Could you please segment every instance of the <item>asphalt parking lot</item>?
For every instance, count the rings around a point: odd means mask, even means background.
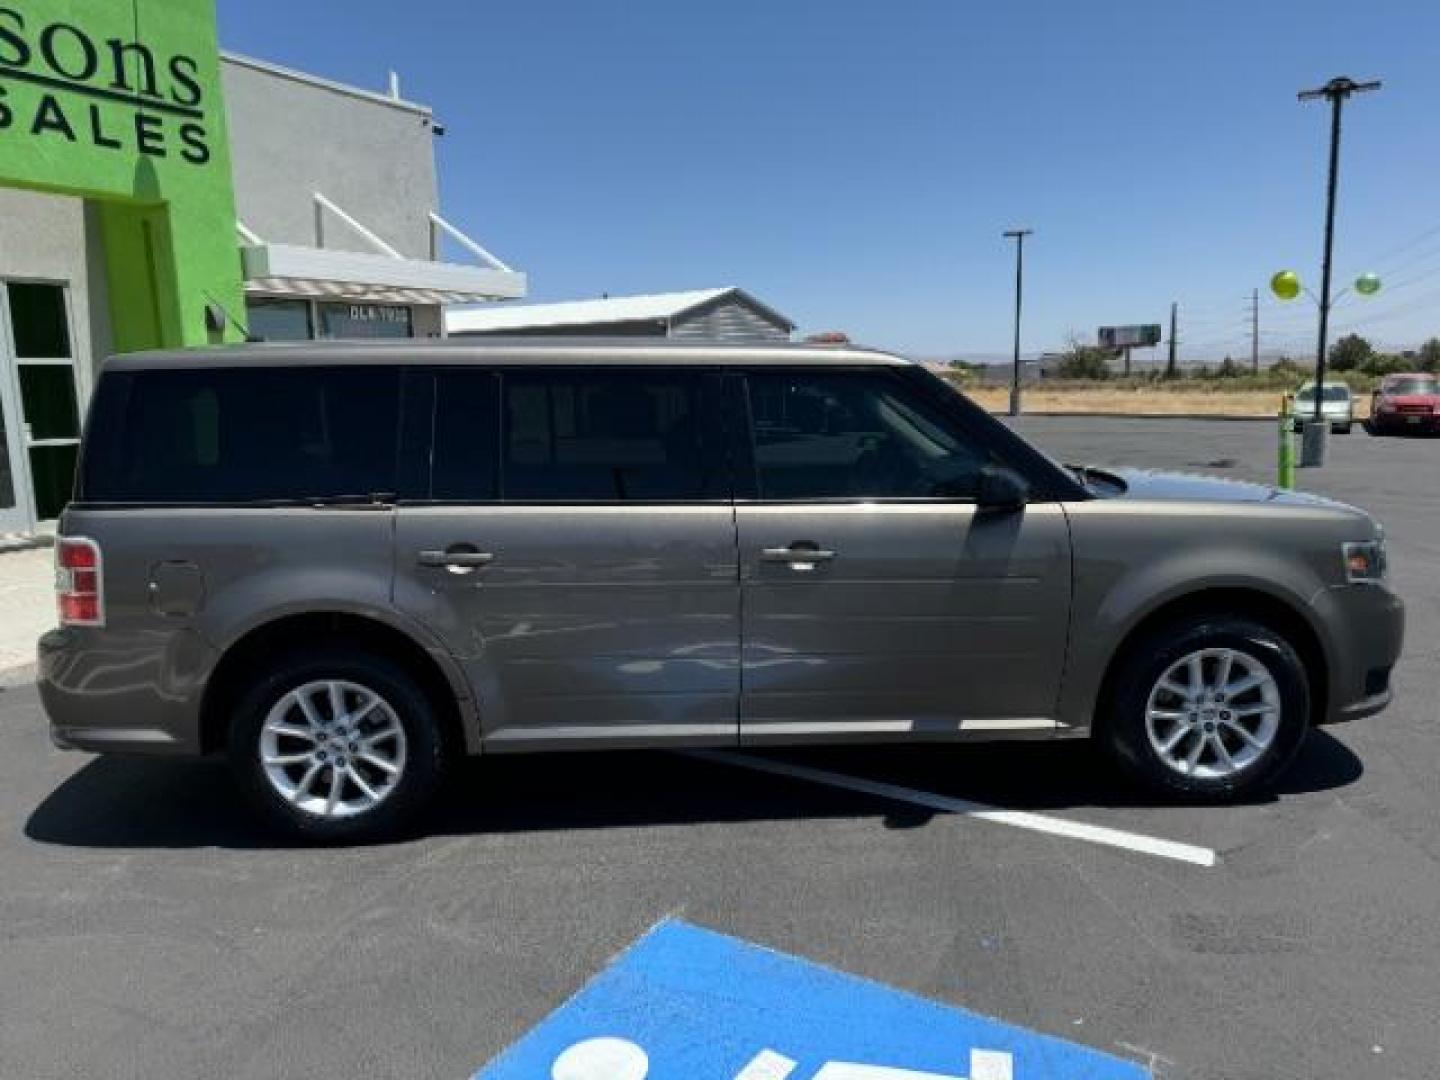
[[[51,750],[32,686],[0,692],[0,1077],[467,1077],[527,1032],[657,921],[672,917],[1143,1063],[1161,1078],[1434,1078],[1440,1060],[1440,440],[1374,439],[1360,433],[1331,439],[1331,463],[1299,484],[1372,510],[1389,528],[1394,583],[1409,602],[1408,640],[1392,707],[1377,718],[1313,734],[1275,799],[1225,808],[1162,807],[1123,787],[1084,745],[1027,745],[806,752],[763,759],[936,797],[901,798],[676,753],[498,759],[470,765],[423,838],[391,846],[323,851],[277,848],[253,829],[218,766],[88,758]],[[1186,468],[1260,480],[1273,475],[1275,433],[1271,423],[1061,419],[1023,419],[1020,430],[1063,460]],[[1047,832],[963,813],[964,801],[1039,814]],[[1213,866],[1147,849],[1136,837],[1213,852]],[[1066,822],[1105,827],[1119,846],[1062,834]]]

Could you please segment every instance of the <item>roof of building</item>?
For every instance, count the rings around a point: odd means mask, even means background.
[[[320,88],[373,103],[416,113],[426,117],[433,117],[433,111],[429,106],[402,98],[358,87],[229,50],[221,50],[220,55],[223,62],[314,87]]]
[[[792,331],[795,325],[791,320],[737,287],[724,287],[696,290],[539,304],[510,304],[451,309],[446,312],[447,333],[494,332],[541,327],[581,326],[675,319],[728,297],[733,297],[759,310]]]
[[[803,364],[834,364],[908,366],[912,361],[883,351],[857,346],[821,345],[781,342],[697,342],[654,337],[603,336],[590,338],[485,336],[481,338],[332,340],[239,344],[132,353],[112,357],[105,363],[106,370],[131,371],[180,368],[253,366],[266,367],[361,365],[514,365],[639,366],[696,363],[720,366],[793,366]]]

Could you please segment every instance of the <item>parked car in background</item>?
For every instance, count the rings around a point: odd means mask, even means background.
[[[1372,435],[1384,435],[1405,431],[1431,434],[1440,432],[1440,376],[1428,373],[1397,373],[1385,377],[1378,388],[1373,392],[1369,430]]]
[[[1059,466],[921,366],[882,352],[848,347],[499,338],[483,342],[272,345],[133,355],[109,361],[95,391],[75,492],[56,537],[61,625],[41,640],[39,685],[57,746],[99,752],[228,756],[240,786],[269,820],[305,837],[352,840],[395,829],[430,798],[448,764],[463,753],[1095,736],[1134,777],[1175,798],[1220,802],[1265,787],[1285,769],[1312,725],[1368,716],[1386,706],[1402,641],[1403,605],[1386,583],[1384,531],[1367,513],[1317,496],[1202,476]]]
[[[1344,382],[1327,380],[1324,384],[1320,405],[1322,419],[1329,421],[1333,432],[1339,434],[1349,434],[1354,421],[1354,397],[1348,385]],[[1305,382],[1295,396],[1292,413],[1294,430],[1301,430],[1303,422],[1312,418],[1315,410],[1316,384],[1312,381]]]

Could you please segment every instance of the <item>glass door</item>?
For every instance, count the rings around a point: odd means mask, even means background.
[[[29,514],[23,495],[28,489],[28,480],[23,470],[24,448],[19,425],[10,360],[0,338],[0,535],[25,531],[30,527]]]
[[[70,498],[80,439],[80,416],[73,344],[68,308],[68,289],[57,283],[9,281],[4,288],[5,344],[12,370],[5,392],[12,405],[7,410],[7,432],[13,419],[17,430],[9,438],[7,454],[16,507],[30,519],[21,523],[22,528],[57,517]]]

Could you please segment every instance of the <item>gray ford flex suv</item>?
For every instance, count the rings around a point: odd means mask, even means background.
[[[422,808],[457,755],[584,748],[763,746],[863,741],[1097,737],[1138,780],[1183,799],[1231,799],[1274,780],[1312,725],[1364,716],[1384,707],[1402,635],[1402,604],[1386,586],[1383,531],[1366,513],[1322,498],[1207,478],[1058,466],[922,368],[885,353],[850,348],[529,339],[491,342],[273,345],[125,356],[107,363],[93,398],[75,493],[56,540],[61,625],[40,641],[40,688],[58,746],[100,752],[228,756],[240,786],[264,816],[297,834],[336,841],[391,832]]]

